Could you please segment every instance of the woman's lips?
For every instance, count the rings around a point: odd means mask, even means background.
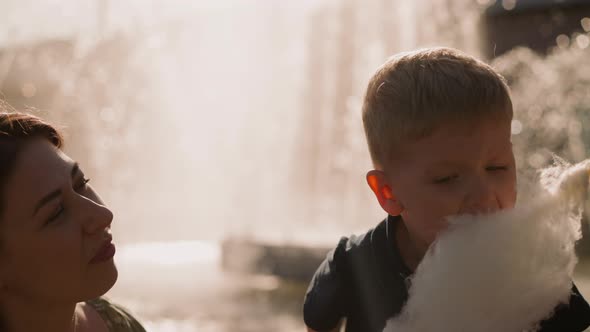
[[[111,241],[112,241],[112,238],[107,239],[100,248],[92,259],[91,258],[90,264],[98,263],[106,261],[110,259],[115,255],[116,249],[114,245]]]

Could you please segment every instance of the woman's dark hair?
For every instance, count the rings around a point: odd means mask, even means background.
[[[33,115],[24,113],[16,112],[6,103],[0,100],[0,219],[4,211],[3,202],[3,189],[14,168],[19,153],[24,143],[32,139],[38,138],[47,140],[57,148],[61,148],[63,144],[63,138],[59,131],[54,127],[41,119]],[[0,331],[5,331],[5,319],[0,311]]]
[[[0,101],[0,216],[2,215],[3,207],[1,203],[3,200],[2,194],[4,185],[12,172],[19,153],[24,143],[32,139],[39,138],[47,140],[58,148],[62,148],[63,138],[60,132],[54,127],[36,116],[29,114],[17,112],[6,112],[12,109],[4,103]]]

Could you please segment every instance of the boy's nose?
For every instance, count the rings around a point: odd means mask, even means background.
[[[492,185],[487,182],[487,181],[479,179],[474,182],[471,189],[468,193],[461,212],[465,214],[472,214],[491,213],[499,210],[500,208],[496,193]]]

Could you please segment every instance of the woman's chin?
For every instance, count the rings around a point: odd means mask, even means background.
[[[87,295],[86,293],[85,299],[91,299],[99,297],[105,294],[113,287],[116,282],[118,278],[118,269],[111,258],[109,261],[102,263],[93,270],[90,276],[87,281],[86,285],[88,285],[86,289]]]

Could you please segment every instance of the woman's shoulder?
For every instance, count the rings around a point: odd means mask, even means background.
[[[145,332],[145,330],[141,324],[132,316],[128,310],[119,305],[113,303],[105,298],[101,297],[92,300],[86,301],[86,304],[92,307],[99,314],[106,324],[110,332]]]

